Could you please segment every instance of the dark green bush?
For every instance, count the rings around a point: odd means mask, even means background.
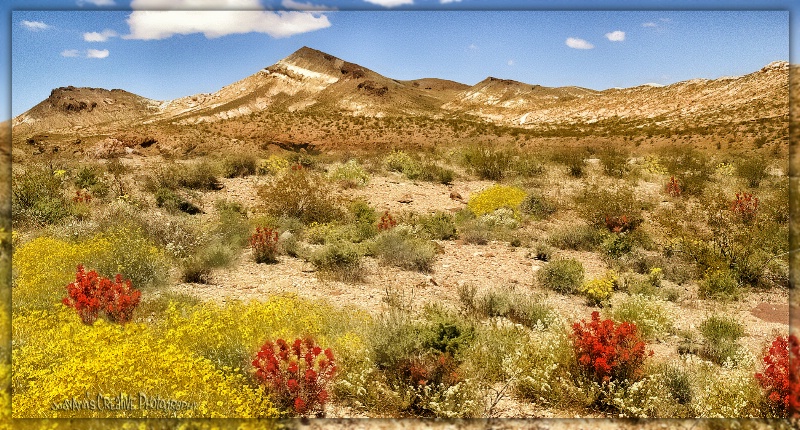
[[[753,155],[745,158],[738,163],[736,167],[736,172],[738,176],[746,181],[749,187],[753,188],[757,188],[768,175],[767,170],[769,166],[769,159],[758,154]]]
[[[523,201],[520,206],[520,210],[524,213],[530,215],[539,220],[545,219],[556,212],[556,206],[551,202],[542,196],[532,193],[531,192]]]
[[[625,149],[614,146],[606,146],[598,152],[598,158],[605,174],[608,176],[616,178],[623,178],[631,169],[628,160],[630,157],[630,153]]]
[[[708,181],[709,181],[714,170],[714,166],[709,161],[707,156],[698,150],[691,147],[672,147],[664,150],[661,159],[670,176],[675,176],[681,188],[683,193],[690,195],[698,195],[702,194]]]
[[[196,205],[185,199],[176,192],[167,188],[161,188],[156,191],[155,196],[157,207],[163,208],[171,212],[183,212],[191,215],[195,215],[203,211]]]
[[[593,227],[606,229],[613,232],[633,231],[643,221],[642,210],[648,205],[638,200],[633,190],[628,187],[622,187],[611,189],[594,186],[586,189],[576,199],[579,214]]]
[[[700,331],[705,339],[705,343],[702,354],[712,361],[718,364],[722,364],[727,360],[735,361],[738,352],[740,348],[738,341],[745,333],[744,326],[732,318],[718,315],[712,315],[701,324]]]
[[[276,217],[291,217],[296,218],[307,224],[314,222],[323,223],[340,219],[344,216],[343,212],[332,198],[332,192],[324,177],[302,168],[300,169],[290,169],[279,176],[271,183],[260,188],[258,192],[263,208],[267,213]]]
[[[547,241],[549,245],[561,249],[566,249],[584,251],[590,251],[595,249],[602,243],[604,236],[602,231],[594,227],[583,224],[577,225],[570,225],[559,228],[549,235]]]
[[[372,247],[374,254],[387,264],[399,267],[408,270],[413,270],[425,272],[430,271],[436,255],[436,247],[432,242],[423,239],[417,238],[399,229],[395,228],[381,233],[376,237]]]
[[[222,175],[227,178],[242,177],[255,174],[257,170],[257,162],[256,157],[250,154],[242,154],[241,153],[228,155],[222,158],[221,163]]]
[[[578,292],[584,280],[584,269],[582,264],[577,260],[569,258],[570,259],[560,259],[551,261],[542,267],[537,273],[537,280],[542,286],[561,293],[574,293]]]
[[[54,224],[70,216],[71,212],[71,204],[64,195],[63,173],[45,167],[33,166],[27,166],[24,172],[12,175],[12,220],[16,223],[22,222],[32,223],[38,225],[49,225]]]
[[[333,279],[348,282],[353,282],[360,281],[364,275],[364,271],[361,260],[361,254],[354,244],[346,242],[333,242],[325,245],[320,249],[313,252],[310,257],[311,262],[323,277],[329,277]]]
[[[490,148],[486,146],[474,146],[464,150],[462,162],[469,170],[482,179],[498,181],[507,176],[511,170],[513,158],[511,153],[505,150]]]

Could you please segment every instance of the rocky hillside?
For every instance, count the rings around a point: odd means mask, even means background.
[[[662,87],[650,85],[600,91],[577,87],[552,88],[490,77],[473,86],[435,78],[401,81],[390,79],[364,67],[304,46],[284,59],[214,93],[194,95],[168,101],[154,101],[124,91],[69,87],[55,89],[47,99],[13,120],[15,140],[40,133],[80,133],[109,134],[118,132],[134,124],[147,124],[150,129],[170,130],[186,125],[224,122],[234,127],[242,127],[256,114],[269,113],[290,114],[297,113],[356,118],[409,118],[477,121],[501,126],[540,130],[551,130],[563,127],[591,127],[594,123],[611,124],[622,123],[629,127],[695,128],[747,123],[771,119],[781,122],[788,120],[788,62],[774,62],[753,73],[737,77],[726,77],[713,80],[695,79]]]

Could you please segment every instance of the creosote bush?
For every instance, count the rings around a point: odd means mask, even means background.
[[[625,298],[614,304],[611,310],[611,315],[614,320],[621,322],[630,322],[636,325],[642,337],[647,340],[653,340],[666,334],[672,330],[672,320],[665,309],[664,303],[655,299],[641,295],[634,295]]]
[[[257,161],[254,155],[238,153],[225,156],[221,161],[221,165],[222,175],[227,178],[242,177],[252,175],[257,173]]]
[[[719,315],[712,315],[703,322],[700,327],[700,331],[705,339],[705,345],[703,349],[703,355],[712,361],[720,365],[728,361],[735,365],[741,347],[737,341],[745,334],[744,327],[733,318]]]
[[[567,294],[578,292],[584,280],[584,269],[580,261],[570,258],[566,259],[559,259],[550,261],[537,272],[537,280],[542,286],[558,292]]]
[[[339,219],[343,216],[343,212],[331,197],[331,191],[323,177],[302,167],[297,168],[293,167],[275,178],[274,182],[260,188],[258,192],[263,208],[268,214],[278,217],[291,217],[296,218],[307,224],[314,222],[323,223]]]
[[[310,261],[323,276],[342,281],[350,282],[359,281],[363,278],[364,272],[361,260],[361,254],[354,244],[346,242],[334,242],[325,245],[311,254]]]
[[[372,246],[373,253],[387,264],[399,267],[408,270],[414,270],[422,272],[430,271],[437,252],[434,244],[429,241],[412,236],[406,229],[395,228],[390,230],[385,230],[376,237]]]

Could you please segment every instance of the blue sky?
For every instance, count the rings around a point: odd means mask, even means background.
[[[52,88],[69,85],[124,89],[149,98],[164,100],[202,92],[211,92],[270,65],[306,44],[396,79],[439,77],[474,85],[488,75],[548,86],[576,85],[596,89],[633,86],[651,82],[665,84],[698,77],[709,78],[750,73],[775,60],[789,60],[789,21],[797,22],[798,6],[790,0],[734,1],[707,0],[685,1],[624,1],[350,0],[124,0],[14,0],[2,3],[11,31],[1,35],[6,38],[4,58],[12,65],[1,69],[11,86],[11,103],[0,106],[0,121],[18,115],[48,96]],[[196,10],[223,5],[252,10],[245,13],[211,14]],[[168,4],[194,10],[146,12]],[[288,9],[306,9],[317,5],[319,11],[275,12]],[[0,99],[9,100],[8,87],[0,85]]]

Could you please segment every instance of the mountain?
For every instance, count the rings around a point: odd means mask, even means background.
[[[442,122],[452,121],[517,128],[529,131],[567,129],[578,129],[590,133],[596,132],[598,124],[625,124],[628,129],[729,127],[766,120],[788,122],[788,93],[789,65],[785,62],[772,63],[757,71],[743,76],[714,79],[695,79],[664,86],[646,84],[635,87],[600,91],[572,86],[555,88],[490,77],[472,86],[437,78],[394,80],[362,66],[305,46],[280,61],[213,93],[203,93],[166,101],[152,100],[121,90],[66,87],[54,89],[49,97],[13,120],[13,140],[18,142],[31,136],[52,133],[63,135],[113,135],[145,132],[162,140],[178,135],[202,138],[202,131],[193,125],[204,124],[215,127],[218,133],[236,135],[238,140],[259,139],[281,136],[291,139],[315,138],[322,141],[336,132],[337,125],[329,125],[327,131],[320,131],[317,120],[303,121],[307,116],[324,117],[336,121],[354,121],[361,128],[364,119],[435,121],[417,129],[414,135],[428,135],[428,129]],[[290,124],[282,134],[268,135],[252,131],[255,120],[261,126]],[[399,125],[392,132],[399,138],[400,133],[411,134],[406,126]],[[437,136],[448,138],[448,132]]]

